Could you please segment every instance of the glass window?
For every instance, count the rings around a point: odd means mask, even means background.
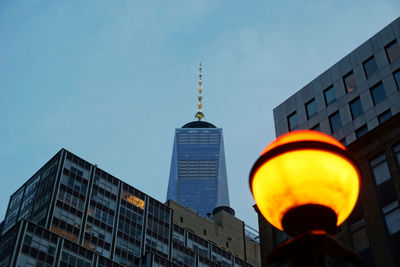
[[[319,123],[315,125],[310,129],[316,131],[320,131],[320,124]]]
[[[394,73],[394,77],[396,81],[397,87],[399,90],[400,88],[400,70],[398,70]]]
[[[343,79],[347,92],[351,92],[355,89],[356,85],[356,82],[355,77],[353,71],[351,71],[351,72],[345,75]]]
[[[386,159],[385,154],[381,154],[381,155],[371,160],[370,164],[373,171],[373,174],[377,185],[381,184],[387,180],[391,178],[391,176],[388,165]]]
[[[292,113],[292,114],[288,116],[288,122],[289,130],[291,131],[295,129],[298,125],[298,120],[297,113],[296,112]]]
[[[391,110],[389,110],[391,109],[387,110],[378,116],[378,120],[380,124],[381,124],[386,121],[392,117]]]
[[[400,165],[400,144],[398,144],[394,147],[394,151],[396,155],[398,164]]]
[[[324,95],[326,106],[328,106],[333,103],[336,99],[336,94],[333,86],[332,86],[328,88],[324,91]]]
[[[275,241],[276,239],[276,244],[280,244],[287,240],[288,240],[288,236],[285,232],[275,229],[274,229],[276,236]]]
[[[313,116],[317,114],[317,109],[315,99],[310,100],[308,103],[306,103],[307,118],[309,119]]]
[[[400,144],[398,144],[394,147],[394,151],[397,161],[399,168],[400,166]]]
[[[365,220],[363,219],[351,225],[352,237],[355,251],[359,252],[369,247],[369,241],[367,231],[365,225]]]
[[[368,132],[368,128],[366,124],[365,124],[356,130],[356,134],[357,138],[358,138],[364,135]]]
[[[378,70],[377,64],[375,59],[376,58],[372,57],[365,61],[363,65],[364,67],[365,73],[367,77],[368,78],[369,78],[375,74]]]
[[[363,108],[359,97],[357,97],[357,98],[351,101],[350,104],[350,108],[353,119],[357,118],[358,117],[362,114],[363,114]]]
[[[398,59],[400,58],[400,44],[398,42],[394,41],[385,48],[386,49],[386,53],[388,57],[390,63],[392,63]]]
[[[382,210],[385,217],[386,224],[388,231],[390,235],[397,233],[400,229],[400,212],[399,203],[397,200],[385,206]]]
[[[339,112],[336,112],[329,116],[329,118],[331,130],[333,133],[337,132],[341,127],[342,129],[342,125],[340,117]]]
[[[386,99],[386,94],[382,83],[380,83],[376,85],[370,90],[373,100],[374,104],[376,105]]]

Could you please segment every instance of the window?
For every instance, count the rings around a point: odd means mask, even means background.
[[[310,100],[310,101],[306,103],[306,107],[307,117],[309,119],[313,116],[317,114],[317,111],[315,99],[314,99]]]
[[[372,160],[371,159],[370,165],[373,171],[373,174],[377,185],[379,185],[388,180],[392,177],[391,176],[388,165],[386,159],[385,154],[382,154],[377,157]]]
[[[394,73],[394,77],[396,81],[397,87],[399,90],[400,88],[400,70],[398,70]]]
[[[386,99],[386,94],[382,83],[380,83],[376,85],[370,90],[373,100],[374,104],[376,105]]]
[[[397,157],[398,162],[400,165],[400,144],[398,144],[394,146],[394,151]]]
[[[295,112],[293,113],[292,114],[288,116],[288,121],[289,131],[293,131],[298,125],[298,120],[297,113]]]
[[[357,97],[357,98],[351,101],[350,104],[350,108],[353,119],[354,119],[360,116],[363,112],[363,110],[361,102],[359,97]]]
[[[288,240],[288,236],[285,232],[275,229],[274,228],[274,232],[275,238],[274,238],[276,242],[275,241],[276,245],[277,245],[284,242],[284,241]]]
[[[122,199],[135,206],[143,210],[144,210],[144,206],[145,204],[144,200],[141,199],[128,192],[124,191],[122,191]]]
[[[336,112],[329,116],[329,118],[331,130],[333,133],[337,132],[341,127],[342,129],[342,125],[340,117],[339,112]]]
[[[370,246],[367,231],[365,225],[365,219],[361,219],[350,225],[350,230],[352,234],[353,243],[355,251],[359,252],[369,247]]]
[[[310,129],[316,131],[320,131],[320,124],[319,123],[315,125]]]
[[[356,134],[357,138],[359,138],[364,135],[368,132],[368,128],[366,124],[365,124],[356,130]]]
[[[400,144],[398,144],[394,147],[394,151],[396,156],[397,162],[400,168]]]
[[[390,235],[397,233],[400,229],[400,212],[399,203],[397,200],[385,206],[382,210],[385,217],[385,220],[388,231]]]
[[[352,235],[353,239],[354,247],[356,251],[360,251],[369,247],[369,243],[366,227],[363,227],[353,232]]]
[[[353,71],[351,71],[351,72],[345,75],[343,79],[347,92],[351,92],[355,89],[356,85],[356,82],[355,77]]]
[[[387,110],[378,116],[378,120],[380,124],[381,124],[386,121],[390,118],[391,118],[392,114],[391,115],[391,110],[389,110],[391,109]]]
[[[375,59],[376,58],[372,57],[363,63],[365,73],[367,77],[368,78],[369,78],[375,74],[378,70],[377,64]]]
[[[392,63],[398,59],[400,58],[400,45],[398,42],[394,41],[385,48],[386,52],[388,58],[390,63]]]
[[[336,94],[333,86],[332,86],[328,88],[324,91],[324,95],[326,106],[328,106],[333,103],[336,99]]]

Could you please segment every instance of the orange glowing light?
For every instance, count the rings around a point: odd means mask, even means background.
[[[293,208],[303,205],[316,204],[331,208],[337,214],[337,225],[339,225],[349,216],[355,205],[359,194],[360,181],[358,168],[354,162],[346,156],[345,148],[340,142],[329,136],[316,131],[302,130],[288,133],[275,140],[263,152],[260,158],[267,156],[280,147],[304,141],[312,141],[314,146],[297,147],[293,149],[283,150],[268,157],[253,169],[250,179],[252,192],[260,211],[267,220],[278,229],[283,230],[282,219],[286,212]],[[334,146],[332,152],[323,145],[328,143],[328,148]]]
[[[139,208],[144,209],[145,202],[141,199],[127,192],[122,192],[122,198],[128,202]]]

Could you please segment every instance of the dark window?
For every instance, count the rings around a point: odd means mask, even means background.
[[[288,235],[284,232],[277,229],[273,229],[273,237],[275,238],[273,238],[275,245],[277,245],[284,242],[284,241],[288,240]]]
[[[356,252],[362,251],[370,246],[367,231],[365,225],[365,218],[364,220],[363,218],[350,225],[350,229],[352,236],[353,245]]]
[[[385,206],[382,210],[385,217],[385,220],[388,231],[390,235],[397,233],[400,229],[400,212],[399,203],[397,200]]]
[[[394,41],[385,48],[386,49],[386,53],[390,63],[392,63],[398,59],[400,58],[400,44],[398,42]]]
[[[308,103],[306,103],[307,118],[309,119],[313,116],[317,114],[317,111],[315,99],[310,100]]]
[[[350,104],[350,108],[353,119],[354,119],[360,116],[363,112],[363,110],[361,102],[359,97],[357,97],[357,98],[351,101]]]
[[[365,124],[356,130],[356,134],[357,138],[358,138],[364,135],[368,132],[368,128],[366,124]]]
[[[333,103],[336,99],[336,94],[333,86],[332,86],[328,88],[324,91],[324,95],[326,106],[328,106]]]
[[[206,235],[207,234],[206,229],[203,229],[203,234]]]
[[[393,149],[396,157],[398,166],[400,167],[400,144],[397,144]]]
[[[336,112],[329,116],[329,118],[331,130],[333,133],[337,132],[341,127],[342,129],[342,125],[340,117],[339,112]]]
[[[351,71],[351,72],[345,75],[343,79],[347,92],[350,92],[354,90],[356,86],[356,82],[355,77],[353,71]]]
[[[298,125],[298,120],[297,113],[296,112],[292,113],[292,114],[288,116],[288,121],[289,131],[291,131],[295,129]]]
[[[396,79],[397,88],[400,89],[400,70],[398,70],[394,73],[395,81]]]
[[[25,235],[24,244],[26,244],[30,246],[32,241],[32,236],[27,234]]]
[[[373,171],[373,174],[377,185],[379,185],[386,181],[390,179],[391,177],[390,171],[386,160],[385,154],[382,154],[377,157],[372,160],[371,159],[370,165]]]
[[[365,73],[367,77],[368,78],[369,78],[374,75],[377,71],[378,69],[375,58],[373,57],[372,57],[365,61],[363,65],[364,67]]]
[[[310,129],[316,131],[320,131],[320,124],[319,123],[315,125]]]
[[[392,117],[391,110],[389,110],[391,109],[387,110],[378,116],[378,120],[380,124],[381,124],[386,121],[390,118]]]
[[[374,104],[376,105],[381,102],[386,98],[386,94],[382,83],[380,83],[370,89]]]

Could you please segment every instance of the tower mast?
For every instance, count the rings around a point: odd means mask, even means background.
[[[202,112],[202,89],[203,91],[202,84],[202,65],[200,61],[199,72],[199,80],[198,85],[199,83],[198,94],[199,92],[198,99],[198,111],[195,116],[200,122],[204,117],[204,114]]]

